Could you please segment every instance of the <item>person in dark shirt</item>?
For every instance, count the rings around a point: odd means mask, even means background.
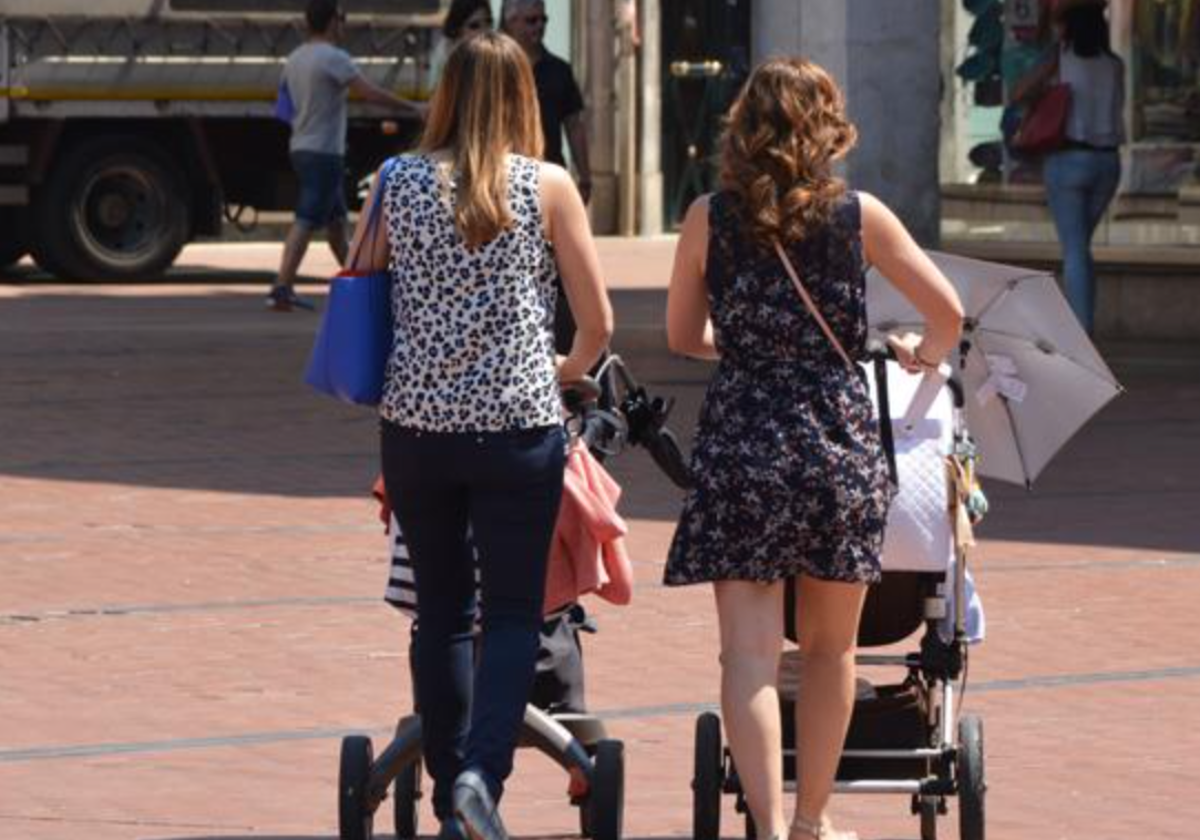
[[[504,0],[501,16],[502,31],[514,38],[523,48],[533,67],[544,140],[543,159],[566,167],[563,151],[563,134],[565,130],[574,166],[576,183],[585,204],[590,201],[592,187],[583,98],[569,63],[547,50],[544,41],[548,18],[543,0]],[[557,352],[564,353],[571,346],[575,325],[560,288],[555,323],[555,344]]]
[[[523,47],[533,66],[544,136],[544,159],[564,166],[563,135],[565,131],[575,171],[576,183],[586,203],[590,199],[591,183],[583,97],[569,63],[547,50],[543,44],[548,18],[542,0],[506,0],[503,7],[502,28]]]

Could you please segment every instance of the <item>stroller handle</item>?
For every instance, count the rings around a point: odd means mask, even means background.
[[[888,361],[896,361],[896,355],[893,349],[886,343],[872,338],[866,344],[866,361],[873,363],[880,363]],[[952,392],[954,408],[961,410],[965,404],[965,394],[961,382],[953,376],[949,376],[944,383]]]
[[[567,382],[560,382],[560,393],[564,404],[570,413],[578,413],[584,406],[596,403],[602,395],[602,387],[596,379],[590,376],[585,376],[579,379]]]

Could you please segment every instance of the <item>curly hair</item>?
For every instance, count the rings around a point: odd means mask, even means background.
[[[856,142],[857,132],[845,115],[844,95],[828,73],[818,65],[801,58],[775,58],[760,64],[752,73],[729,112],[721,140],[720,185],[735,197],[735,205],[747,236],[767,249],[775,239],[789,245],[805,238],[806,234],[828,220],[845,190],[844,182],[832,174],[833,163],[847,154]]]

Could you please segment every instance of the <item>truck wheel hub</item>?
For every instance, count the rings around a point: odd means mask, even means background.
[[[96,203],[96,218],[104,227],[115,228],[121,227],[128,223],[132,209],[125,196],[112,192],[101,195]]]
[[[166,215],[165,200],[149,175],[136,166],[115,165],[98,170],[86,183],[80,192],[75,214],[77,232],[94,249],[114,257],[129,257],[151,248]]]

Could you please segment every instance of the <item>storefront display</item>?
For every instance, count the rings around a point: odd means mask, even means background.
[[[1132,51],[1133,113],[1134,140],[1200,142],[1200,0],[1144,0],[1133,3]]]
[[[1195,180],[1200,162],[1200,0],[1111,0],[1108,4],[1113,50],[1126,63],[1126,137],[1122,192],[1128,195],[1159,195],[1177,193],[1180,187]],[[1052,55],[1057,38],[1052,25],[1054,0],[1004,0],[1004,40],[998,63],[1006,102],[1013,89],[1026,74]],[[996,160],[997,170],[983,172],[978,180],[1027,183],[1040,181],[1040,168],[1036,159],[1023,159],[1011,152],[1003,157],[982,155],[977,148],[970,153],[971,160]],[[968,44],[968,61],[959,66],[959,77],[980,89],[988,54],[975,26]],[[1002,111],[1001,133],[1008,135],[1019,120],[1019,107],[1010,105]],[[989,11],[988,3],[974,2],[962,4],[968,14]],[[975,105],[983,105],[976,89]]]

